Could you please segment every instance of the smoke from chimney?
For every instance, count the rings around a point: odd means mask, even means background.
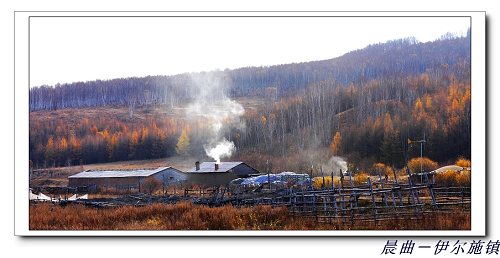
[[[233,142],[228,140],[224,135],[232,129],[244,130],[245,125],[241,118],[245,111],[242,105],[228,97],[226,93],[230,85],[228,77],[215,72],[190,75],[195,89],[196,95],[193,102],[188,105],[186,112],[188,118],[193,119],[203,118],[203,121],[208,121],[210,125],[210,132],[206,135],[207,141],[203,146],[207,156],[211,157],[218,163],[225,157],[229,157],[235,152],[236,148]]]
[[[324,166],[326,168],[330,171],[337,172],[339,172],[339,175],[341,175],[346,172],[348,171],[347,163],[343,157],[336,156],[332,156],[329,160]]]

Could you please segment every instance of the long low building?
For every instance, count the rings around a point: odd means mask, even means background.
[[[84,186],[89,187],[95,187],[95,189],[107,188],[124,189],[136,189],[141,190],[141,188],[148,179],[155,179],[165,186],[182,183],[187,180],[188,176],[184,173],[172,167],[162,167],[152,170],[117,170],[95,171],[84,171],[68,177],[70,187],[80,187]]]

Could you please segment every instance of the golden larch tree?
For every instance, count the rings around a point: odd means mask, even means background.
[[[189,151],[190,146],[190,142],[188,134],[186,129],[183,129],[183,130],[178,140],[178,142],[175,149],[176,149],[176,152],[180,155],[187,155]]]
[[[337,131],[334,136],[330,145],[330,149],[334,156],[335,155],[339,155],[341,151],[342,139],[341,133],[338,131]]]
[[[423,104],[420,98],[417,98],[416,102],[415,100],[414,111],[416,115],[417,113],[417,115],[422,113],[423,109]]]

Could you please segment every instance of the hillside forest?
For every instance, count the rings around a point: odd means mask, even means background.
[[[31,167],[40,168],[129,160],[165,158],[177,155],[206,159],[204,148],[211,121],[199,119],[194,122],[183,112],[187,104],[196,99],[197,87],[193,87],[193,77],[197,82],[216,78],[220,86],[220,93],[242,104],[246,111],[240,118],[244,126],[236,128],[227,128],[221,133],[234,144],[237,150],[229,160],[241,160],[262,170],[271,163],[273,171],[305,171],[315,164],[310,158],[327,160],[332,156],[344,157],[353,168],[366,169],[376,162],[399,168],[403,167],[407,159],[420,156],[420,146],[410,142],[425,139],[424,156],[445,165],[460,157],[471,159],[471,92],[470,69],[470,34],[464,37],[448,35],[432,42],[421,43],[411,37],[377,44],[328,60],[260,67],[247,67],[231,70],[190,73],[168,76],[152,76],[137,78],[123,78],[34,87],[30,91],[30,111],[29,154]]]

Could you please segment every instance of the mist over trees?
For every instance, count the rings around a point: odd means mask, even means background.
[[[222,79],[232,98],[259,98],[265,100],[265,105],[246,110],[244,115],[245,129],[225,131],[225,136],[234,142],[239,153],[254,153],[284,159],[292,153],[299,153],[304,150],[323,148],[331,154],[341,154],[360,166],[371,166],[375,161],[400,168],[404,163],[406,150],[412,158],[420,152],[419,146],[408,145],[408,139],[419,140],[426,136],[425,151],[428,157],[439,162],[454,160],[459,156],[470,158],[471,107],[470,62],[470,36],[464,37],[445,37],[434,42],[420,43],[411,38],[372,45],[329,60],[261,67],[249,67],[232,70],[206,72]],[[159,106],[170,110],[192,101],[197,94],[191,78],[198,74],[182,74],[171,76],[151,76],[140,78],[127,78],[36,87],[30,91],[30,159],[39,166],[45,166],[173,156],[180,150],[185,154],[197,155],[204,152],[200,143],[208,129],[205,123],[190,125],[174,117],[151,117],[146,121],[133,121],[134,114],[144,107]],[[36,113],[87,107],[110,107],[127,109],[129,116],[105,119],[98,115],[69,123],[63,118],[44,119]],[[190,148],[184,148],[188,140]]]

